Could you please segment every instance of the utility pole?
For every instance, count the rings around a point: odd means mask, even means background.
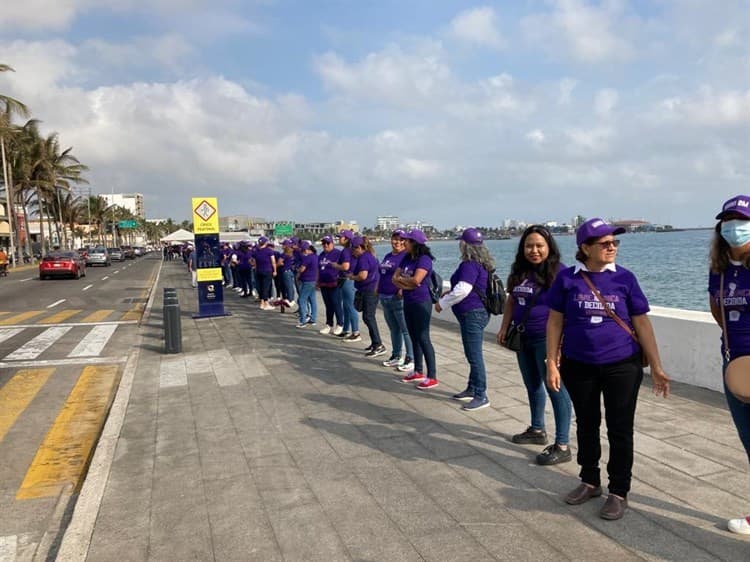
[[[4,180],[6,191],[6,208],[8,219],[10,247],[10,256],[12,267],[16,267],[16,256],[14,238],[13,215],[14,208],[13,201],[13,192],[11,182],[9,179],[8,168],[4,139],[4,137],[0,136],[0,148],[3,167]]]

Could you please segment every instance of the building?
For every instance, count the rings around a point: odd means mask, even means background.
[[[384,216],[377,216],[374,230],[379,231],[393,231],[399,227],[399,217],[391,215]]]
[[[145,218],[144,198],[142,193],[116,193],[112,194],[99,194],[106,202],[108,206],[116,205],[128,210],[136,217]]]
[[[250,224],[250,218],[246,215],[228,215],[219,217],[219,227],[221,232],[248,231]]]
[[[316,236],[320,235],[320,236],[337,230],[335,224],[330,222],[311,222],[309,223],[295,223],[294,228],[295,232],[306,232]]]

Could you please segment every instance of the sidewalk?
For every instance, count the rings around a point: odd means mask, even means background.
[[[145,321],[128,404],[111,463],[107,458],[89,478],[101,478],[104,493],[100,503],[84,489],[60,553],[88,552],[88,560],[300,560],[309,561],[360,560],[746,560],[750,559],[750,540],[724,531],[725,519],[750,512],[750,484],[746,459],[720,394],[680,385],[666,402],[643,388],[637,416],[636,457],[629,513],[619,522],[605,522],[597,516],[600,500],[571,508],[560,497],[577,484],[575,462],[544,468],[533,463],[540,447],[517,446],[507,439],[528,425],[527,398],[513,354],[487,341],[485,347],[492,407],[469,414],[447,398],[465,387],[467,371],[457,326],[433,321],[440,387],[426,394],[400,382],[396,373],[362,356],[368,341],[350,346],[308,329],[295,329],[296,315],[259,311],[254,303],[225,294],[229,318],[192,320],[197,300],[182,266],[164,263],[152,313]],[[177,287],[182,311],[183,355],[162,354],[161,299],[165,286]],[[79,525],[88,514],[95,523],[92,533]],[[548,430],[555,427],[548,411]]]

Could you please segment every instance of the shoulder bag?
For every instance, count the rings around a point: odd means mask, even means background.
[[[541,292],[541,288],[535,291],[532,296],[521,320],[518,324],[511,324],[506,333],[504,347],[515,352],[520,352],[522,349],[522,335],[525,331],[525,324],[529,316],[538,295]]]
[[[722,322],[721,322],[724,344],[724,357],[726,364],[724,376],[726,385],[729,391],[739,400],[745,403],[750,403],[750,356],[740,356],[732,360],[729,347],[725,314],[723,291],[724,273],[722,273],[720,279],[720,285],[719,296]]]
[[[604,298],[584,271],[579,271],[582,277],[604,308],[608,316],[613,320],[632,337],[635,342],[640,346],[639,339],[633,329],[629,326],[612,310],[611,306]],[[648,359],[642,351],[642,367],[648,367],[649,365]]]

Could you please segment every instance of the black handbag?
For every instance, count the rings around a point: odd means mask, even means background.
[[[364,293],[360,291],[356,291],[354,296],[354,300],[353,304],[356,311],[362,312],[364,307]]]
[[[522,335],[525,331],[525,324],[538,295],[541,290],[540,288],[534,292],[527,308],[519,324],[511,324],[506,333],[504,347],[515,352],[519,352],[523,349]]]

